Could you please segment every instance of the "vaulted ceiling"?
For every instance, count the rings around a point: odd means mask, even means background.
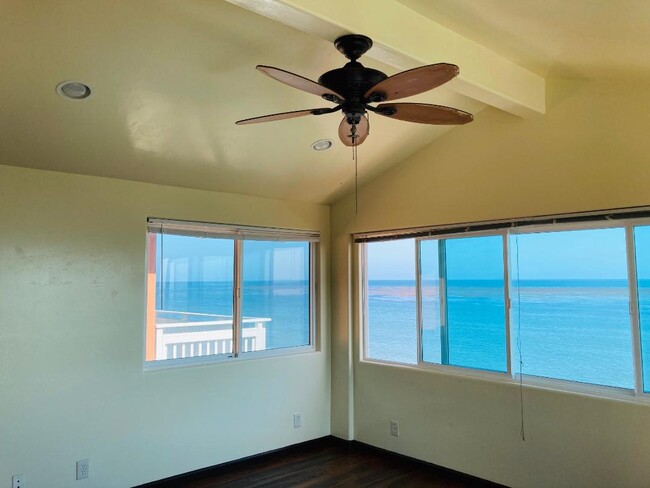
[[[647,47],[650,43],[650,2],[641,0],[399,0],[402,4],[476,42],[486,45],[520,65],[542,76],[600,79],[650,77],[650,57],[647,53]]]
[[[563,12],[575,15],[575,2],[593,13],[596,4],[619,2],[552,1],[553,13],[540,14],[536,0],[512,1],[337,0],[140,0],[136,1],[64,0],[53,2],[0,0],[0,57],[4,71],[0,77],[0,164],[119,178],[194,188],[326,203],[353,189],[355,172],[351,151],[337,140],[340,113],[247,126],[234,126],[235,120],[269,113],[327,106],[327,102],[274,81],[253,69],[258,64],[274,65],[315,80],[326,70],[342,66],[347,60],[333,48],[332,41],[341,34],[360,33],[373,37],[376,46],[360,61],[390,75],[425,63],[448,62],[460,65],[461,75],[449,84],[408,100],[449,105],[477,114],[488,105],[524,118],[544,114],[544,76],[558,66],[581,67],[576,59],[586,59],[582,51],[574,50],[562,58],[556,45],[571,38],[569,21],[556,25]],[[421,125],[371,116],[371,135],[359,149],[359,182],[371,179],[448,131],[464,129]],[[71,101],[55,93],[56,84],[66,80],[82,81],[92,88],[91,98]],[[315,153],[309,145],[324,137],[335,142],[330,150]],[[633,39],[647,35],[647,25],[637,18]],[[499,19],[508,14],[519,20],[521,28],[513,28]],[[544,32],[559,32],[569,37],[543,42]],[[588,38],[586,21],[580,21],[581,42]]]

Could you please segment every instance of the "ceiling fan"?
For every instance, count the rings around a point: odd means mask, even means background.
[[[341,111],[345,114],[338,131],[339,136],[344,145],[356,147],[364,142],[369,133],[368,112],[373,112],[386,117],[412,122],[436,125],[457,125],[469,123],[473,120],[473,115],[467,112],[446,106],[418,103],[391,103],[395,100],[419,94],[437,87],[449,81],[459,74],[458,66],[446,63],[427,65],[402,72],[389,77],[381,71],[365,67],[356,60],[372,47],[372,40],[366,36],[354,34],[338,37],[334,43],[335,47],[350,60],[344,67],[326,72],[315,82],[296,74],[272,66],[258,65],[256,68],[268,76],[288,85],[319,96],[328,101],[335,103],[335,107],[310,109],[278,113],[240,120],[235,123],[241,125],[280,120],[310,115],[321,115]]]

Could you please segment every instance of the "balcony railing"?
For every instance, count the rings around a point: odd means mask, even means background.
[[[233,316],[209,314],[156,310],[156,360],[186,358],[219,354],[230,354],[233,350]],[[242,318],[242,325],[241,352],[248,352],[266,349],[266,323],[271,321],[271,318]]]

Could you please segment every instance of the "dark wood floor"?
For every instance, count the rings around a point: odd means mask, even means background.
[[[345,487],[403,487],[407,488],[430,487],[458,488],[463,487],[493,487],[498,485],[355,442],[349,442],[331,437],[327,437],[266,454],[144,485],[140,488],[170,488],[174,487],[197,488],[303,487],[316,488]]]

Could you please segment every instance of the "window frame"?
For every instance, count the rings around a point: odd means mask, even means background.
[[[408,230],[391,233],[381,233],[382,237],[398,239],[414,239],[416,258],[416,294],[417,364],[369,358],[367,344],[369,327],[367,309],[368,294],[367,265],[367,245],[373,241],[357,242],[359,261],[357,266],[363,304],[356,319],[360,325],[360,340],[361,344],[359,362],[373,364],[401,367],[433,373],[472,378],[505,384],[518,385],[543,389],[581,394],[596,397],[650,404],[650,393],[643,392],[643,373],[638,286],[636,267],[636,249],[634,239],[634,227],[650,226],[650,216],[612,220],[598,220],[578,222],[545,223],[537,225],[465,232],[442,233],[430,236],[415,236]],[[629,312],[631,332],[634,388],[630,389],[525,374],[519,375],[513,356],[511,341],[513,319],[511,302],[512,288],[510,272],[513,258],[510,254],[510,237],[519,234],[545,233],[608,228],[622,228],[625,233]],[[507,372],[496,372],[467,367],[432,363],[423,361],[422,338],[422,301],[420,263],[420,242],[424,241],[474,237],[482,236],[502,236],[504,257],[504,278]]]
[[[147,218],[148,225],[145,234],[147,243],[145,251],[145,264],[150,260],[150,248],[148,241],[151,235],[164,234],[164,231],[154,233],[150,228],[168,223],[171,227],[177,224],[188,229],[215,229],[214,234],[206,233],[205,237],[233,240],[233,318],[232,331],[233,352],[183,358],[163,359],[146,361],[147,325],[147,282],[145,278],[145,296],[142,359],[144,372],[172,368],[201,366],[206,365],[313,353],[320,350],[319,322],[320,300],[320,232],[314,231],[266,227],[260,227],[152,218]],[[309,343],[304,345],[245,352],[240,350],[242,342],[242,300],[243,270],[244,263],[243,248],[246,233],[255,236],[254,241],[306,242],[309,246],[309,259],[308,268],[309,276],[308,307],[309,327],[308,331]],[[189,230],[187,236],[200,238],[198,230]],[[176,230],[174,235],[185,235]],[[284,234],[292,238],[283,238]],[[303,240],[295,238],[304,236]],[[145,276],[147,270],[145,265]]]
[[[360,294],[361,306],[358,311],[359,315],[358,322],[361,326],[359,335],[360,339],[360,346],[359,355],[361,361],[366,362],[371,362],[401,366],[414,367],[414,363],[408,363],[396,361],[375,359],[369,358],[369,325],[368,321],[369,313],[369,295],[367,273],[367,245],[362,245],[354,244],[357,248],[359,279],[358,285],[360,290]],[[419,291],[416,284],[416,325],[420,322]],[[419,364],[421,352],[420,339],[420,331],[419,326],[416,329],[418,354],[417,352],[417,364]],[[415,270],[416,282],[419,281],[417,249],[416,248]]]
[[[502,237],[504,295],[504,321],[506,346],[506,351],[510,351],[510,278],[509,274],[510,266],[508,258],[508,234],[506,230],[500,231],[477,231],[460,234],[444,234],[433,237],[419,237],[415,239],[416,253],[416,298],[417,302],[416,307],[417,312],[418,362],[419,366],[431,365],[465,369],[493,373],[497,375],[511,374],[511,355],[507,353],[506,364],[506,371],[502,372],[486,370],[459,365],[431,363],[423,360],[423,350],[421,341],[423,330],[421,291],[421,243],[427,241],[437,241],[440,250],[440,241],[481,237]],[[440,296],[441,326],[443,321],[442,316],[443,309],[448,316],[446,289],[445,285],[445,293]],[[438,265],[445,266],[445,280],[446,278],[446,262]],[[445,323],[444,327],[449,326]]]

